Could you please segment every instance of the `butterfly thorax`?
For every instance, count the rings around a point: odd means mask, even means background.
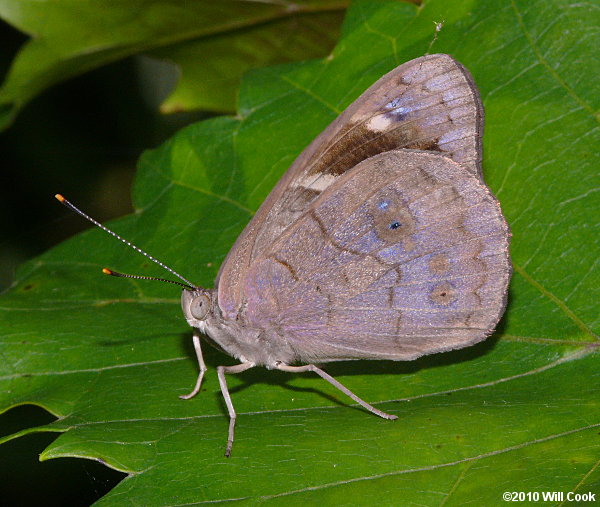
[[[199,288],[192,290],[184,290],[182,294],[182,308],[188,324],[204,333],[207,341],[218,349],[243,362],[250,362],[272,368],[278,362],[288,364],[294,360],[294,353],[281,336],[275,336],[270,331],[249,325],[241,311],[233,318],[229,319],[224,316],[218,304],[216,291]]]

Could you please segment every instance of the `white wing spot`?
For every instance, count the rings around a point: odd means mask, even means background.
[[[393,123],[393,119],[390,118],[383,114],[380,114],[370,119],[368,123],[366,123],[366,127],[370,130],[376,132],[381,132],[387,130],[389,126]]]
[[[321,174],[318,176],[313,175],[302,178],[293,184],[294,187],[300,187],[316,191],[321,192],[331,185],[335,181],[336,177],[335,175],[327,174]]]

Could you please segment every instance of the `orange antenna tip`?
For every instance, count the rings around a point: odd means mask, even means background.
[[[163,280],[169,283],[175,283],[176,285],[180,285],[189,290],[193,289],[194,285],[176,272],[171,268],[166,265],[117,234],[80,210],[60,194],[55,194],[55,198],[64,205],[87,220],[136,251],[171,273],[186,283],[175,282],[170,280]],[[107,268],[103,268],[103,273],[109,275],[120,277],[142,279],[149,279],[162,280],[164,279],[153,277],[148,277],[133,275],[128,275],[116,272],[113,271]]]

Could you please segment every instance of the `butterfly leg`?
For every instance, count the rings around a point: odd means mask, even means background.
[[[315,373],[352,399],[370,412],[385,419],[393,420],[397,419],[397,416],[380,411],[360,398],[324,371],[316,366],[312,364],[300,366],[292,366],[279,362],[274,365],[278,370],[295,373],[300,373],[310,371]]]
[[[230,456],[233,443],[236,418],[236,413],[234,409],[228,389],[225,377],[225,374],[237,374],[255,366],[255,364],[251,362],[246,362],[231,366],[218,366],[217,371],[220,386],[229,414],[230,420],[227,445],[225,454],[226,458]]]
[[[201,347],[199,332],[197,329],[194,329],[193,340],[194,347],[196,354],[199,367],[199,374],[195,386],[192,391],[188,394],[179,396],[182,400],[187,400],[195,396],[200,390],[204,374],[208,370],[204,362]]]

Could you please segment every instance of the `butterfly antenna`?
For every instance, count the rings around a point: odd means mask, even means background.
[[[102,271],[104,274],[117,277],[129,278],[147,280],[152,280],[161,281],[169,283],[183,287],[187,289],[192,289],[195,288],[185,283],[180,282],[168,279],[156,277],[137,275],[126,274],[114,271],[107,268],[103,268]]]
[[[66,199],[65,197],[60,194],[56,194],[55,198],[68,208],[81,216],[109,234],[160,266],[185,282],[185,284],[170,280],[159,278],[149,277],[137,275],[128,275],[120,273],[104,268],[103,271],[106,274],[119,277],[140,279],[157,280],[179,285],[192,290],[195,286],[190,282],[171,268],[136,246],[83,212]]]

